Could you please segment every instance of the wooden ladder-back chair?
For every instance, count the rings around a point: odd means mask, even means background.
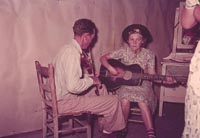
[[[91,120],[91,114],[92,113],[88,112],[70,113],[62,114],[58,112],[55,84],[54,72],[54,68],[52,64],[48,64],[48,67],[41,66],[39,62],[40,61],[35,61],[35,63],[37,74],[38,81],[40,94],[41,94],[44,111],[43,116],[43,138],[46,138],[53,135],[54,138],[59,138],[64,135],[71,134],[78,134],[78,132],[81,132],[86,131],[87,133],[87,138],[91,138],[91,124],[90,126]],[[82,118],[80,117],[83,116]]]

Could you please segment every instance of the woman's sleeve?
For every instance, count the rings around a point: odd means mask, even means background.
[[[152,69],[155,70],[155,54],[154,56],[153,52],[150,51],[148,57],[147,65],[148,69]]]
[[[115,59],[121,59],[123,56],[125,52],[125,50],[121,48],[121,49],[116,50],[112,52],[108,55],[110,57],[108,58]]]

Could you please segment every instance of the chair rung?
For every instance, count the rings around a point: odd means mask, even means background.
[[[128,119],[128,123],[129,122],[141,123],[145,123],[141,120],[131,119]]]
[[[135,115],[140,116],[141,114],[142,113],[131,112],[131,115]]]
[[[75,118],[73,120],[79,124],[79,125],[84,126],[85,124],[79,120]]]
[[[47,133],[46,136],[46,137],[50,137],[50,136],[54,135],[52,131],[51,133]]]
[[[80,128],[74,128],[70,130],[71,129],[68,129],[64,130],[66,129],[58,130],[58,133],[70,133],[79,131],[79,132],[87,130],[88,127],[82,127]]]
[[[51,101],[43,100],[45,106],[52,108],[52,104]]]
[[[140,112],[140,109],[138,108],[131,108],[130,111],[136,112]]]
[[[83,111],[81,112],[76,112],[62,113],[58,114],[58,116],[72,116],[70,115],[76,116],[80,116],[84,114],[90,114],[92,113],[87,111]]]
[[[46,127],[53,132],[54,132],[53,126],[49,124],[46,124]]]
[[[53,116],[53,113],[51,109],[46,109],[48,110],[43,109],[47,112],[48,115]]]
[[[40,84],[40,87],[44,90],[48,92],[51,92],[51,90],[48,84]]]
[[[50,118],[46,120],[48,124],[49,123],[52,123],[54,121],[52,120],[54,119]]]

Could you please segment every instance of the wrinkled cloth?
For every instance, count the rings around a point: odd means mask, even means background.
[[[121,106],[121,103],[118,97],[113,95],[108,95],[106,88],[103,85],[103,87],[100,91],[100,96],[97,96],[94,91],[95,91],[95,88],[94,88],[87,93],[79,96],[80,95],[72,95],[65,97],[62,98],[62,100],[58,101],[58,108],[60,113],[76,112],[85,111],[90,111],[92,114],[101,115],[104,117],[100,117],[98,120],[100,127],[101,130],[105,130],[109,132],[119,131],[120,130],[124,129],[126,125],[123,114]]]
[[[190,70],[189,75],[187,87],[185,101],[185,125],[182,138],[200,138],[200,41],[197,46],[194,54],[191,60],[190,66]]]

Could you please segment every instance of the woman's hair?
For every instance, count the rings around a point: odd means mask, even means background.
[[[87,33],[94,34],[96,30],[96,26],[91,20],[87,19],[80,19],[76,21],[75,22],[73,28],[74,35],[76,35],[80,36],[84,34],[85,33]]]
[[[147,28],[143,25],[139,24],[133,24],[128,26],[123,30],[122,35],[122,37],[124,42],[128,43],[129,36],[134,33],[138,33],[142,35],[144,41],[144,45],[142,46],[145,46],[151,42],[153,41],[152,35],[151,34]]]

